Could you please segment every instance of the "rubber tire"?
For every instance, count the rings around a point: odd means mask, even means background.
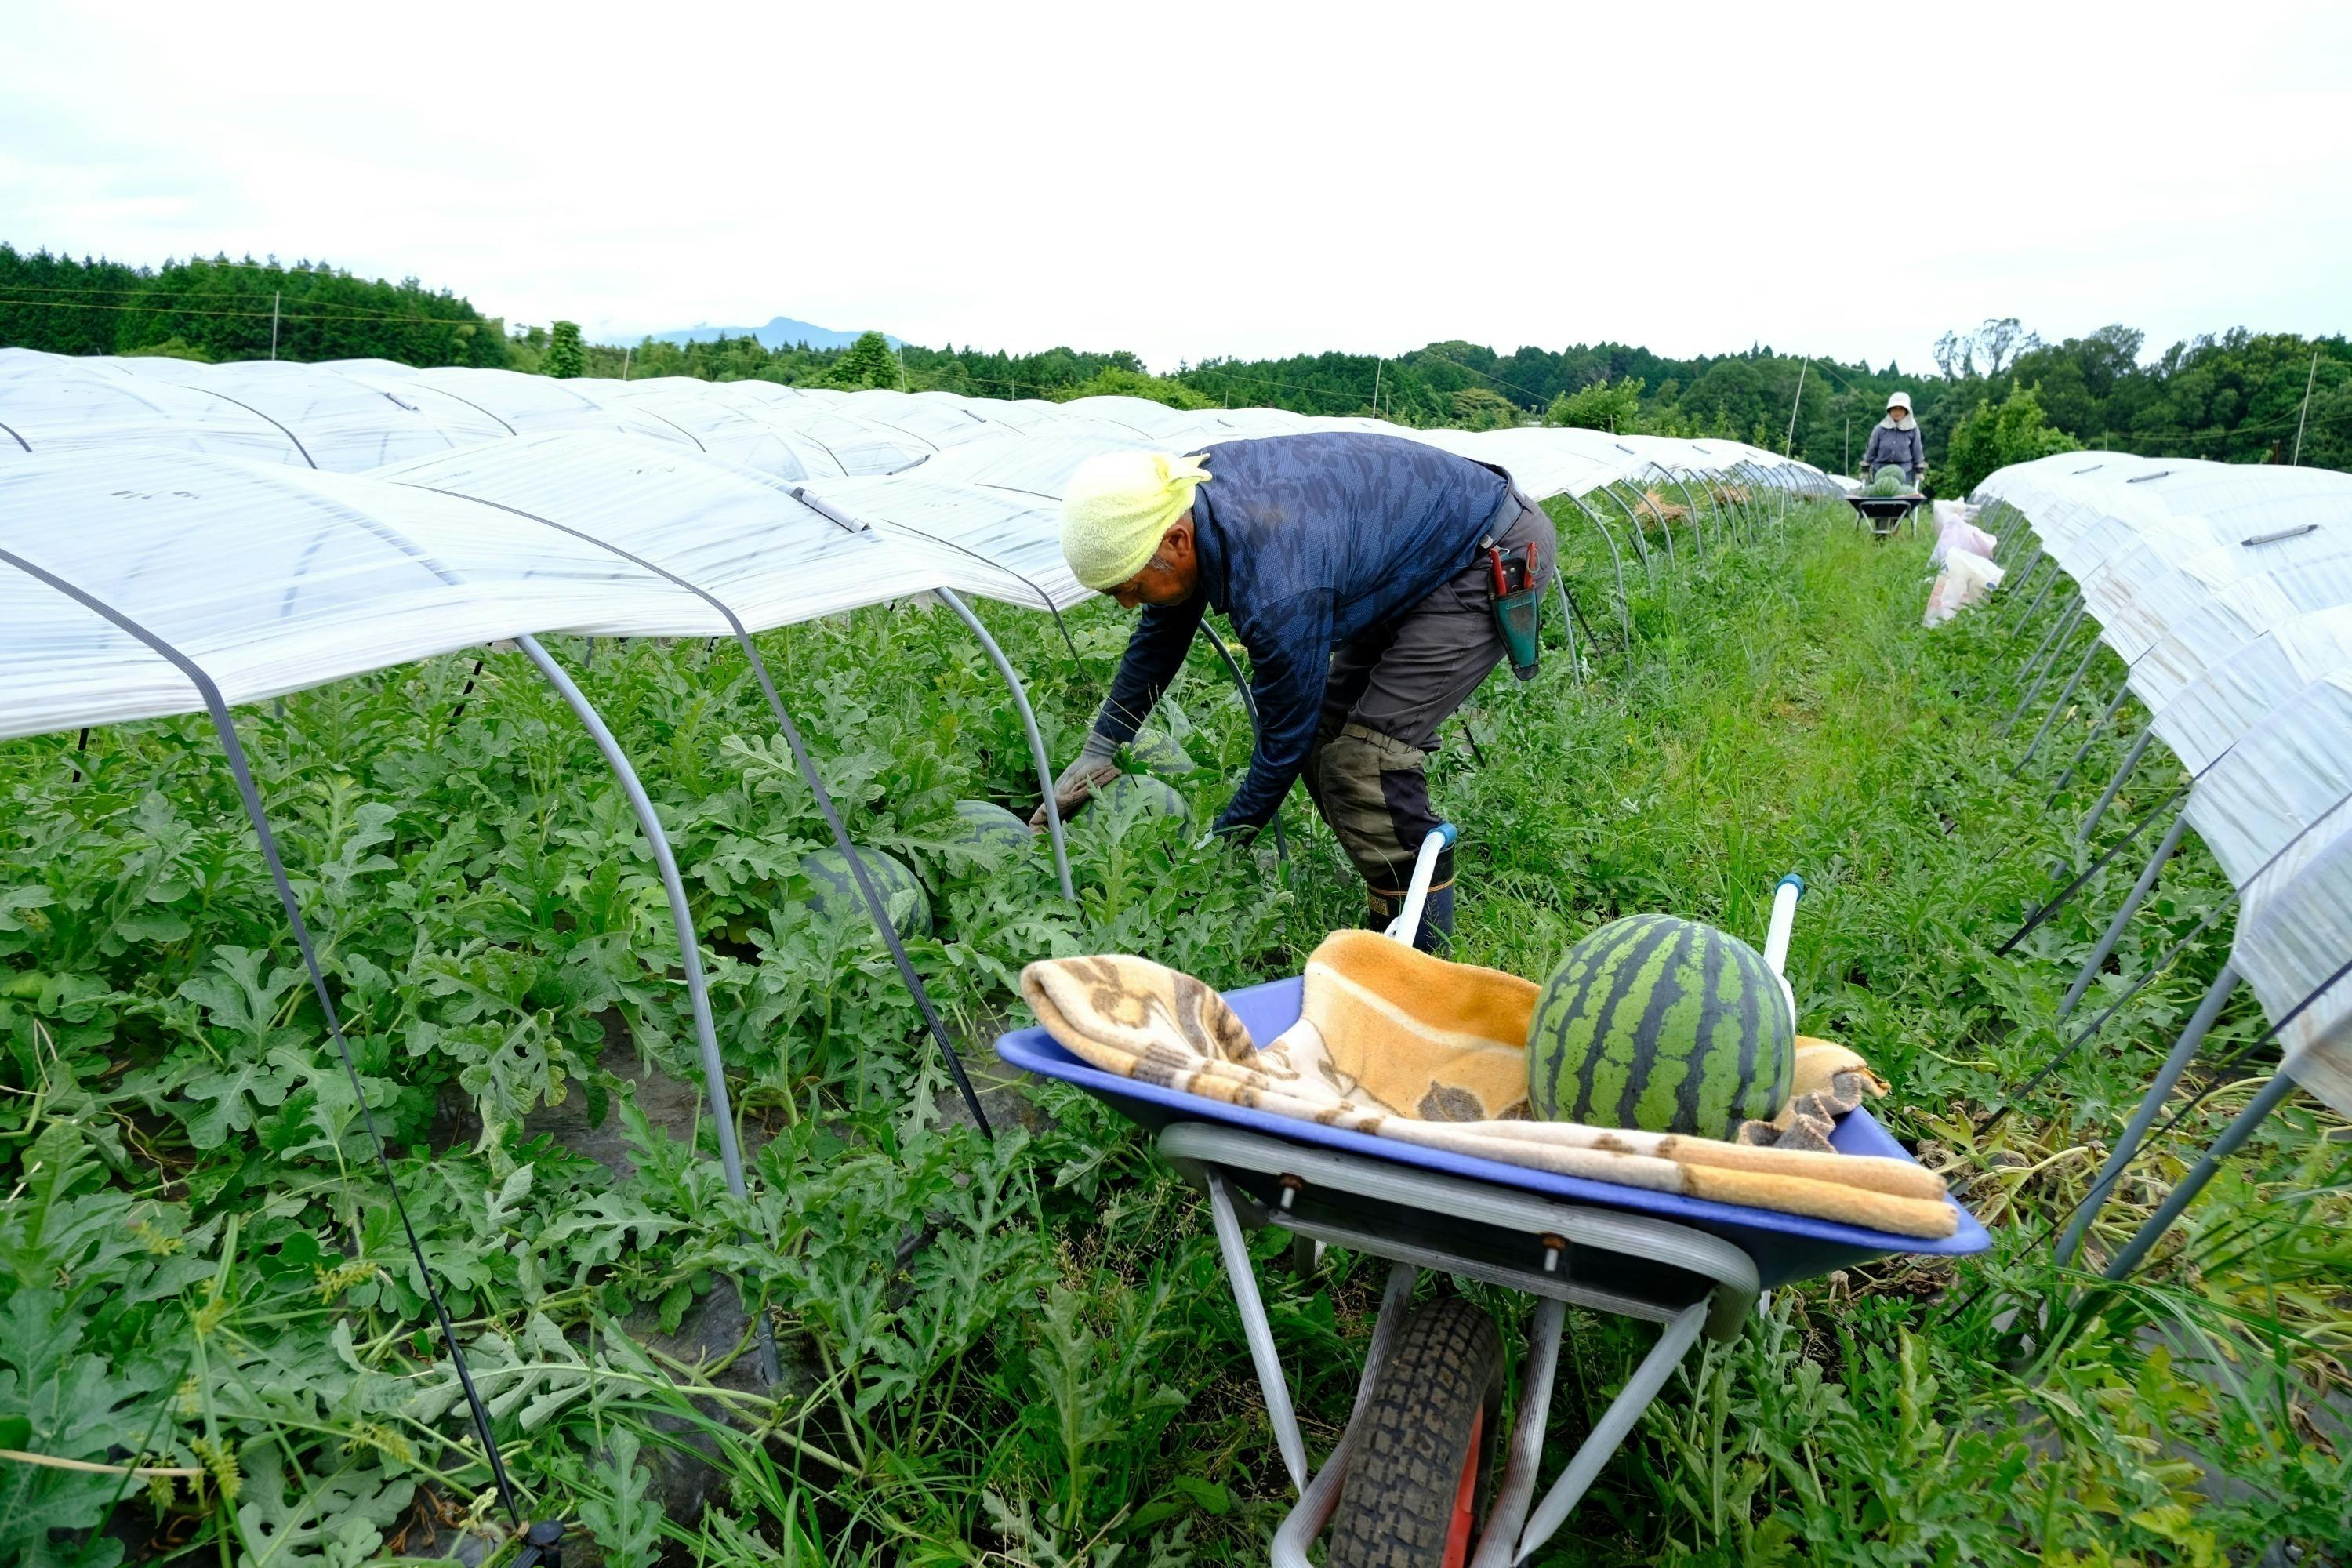
[[[1500,1420],[1503,1354],[1499,1333],[1489,1314],[1463,1298],[1446,1295],[1420,1307],[1401,1329],[1375,1385],[1362,1439],[1344,1478],[1328,1532],[1327,1568],[1438,1568],[1444,1558],[1465,1458],[1476,1465],[1474,1515],[1482,1523],[1491,1497],[1492,1459]],[[1483,1426],[1477,1456],[1467,1454],[1474,1424]]]

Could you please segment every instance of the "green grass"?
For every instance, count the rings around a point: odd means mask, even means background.
[[[992,1149],[952,1121],[946,1077],[872,939],[803,911],[793,868],[824,835],[734,651],[648,643],[601,649],[582,680],[641,765],[687,870],[754,1176],[749,1202],[728,1199],[709,1157],[637,1115],[628,1059],[695,1081],[674,941],[635,826],[580,731],[516,658],[494,655],[461,720],[451,716],[471,659],[437,660],[240,715],[408,1195],[532,1507],[588,1521],[615,1563],[1251,1563],[1290,1500],[1199,1200],[1122,1121],[1053,1085]],[[2133,1288],[2084,1318],[2051,1241],[2226,948],[2227,917],[1988,1135],[1972,1130],[2057,1050],[2056,1001],[2134,870],[2120,864],[2010,958],[1994,959],[2129,737],[2119,721],[2054,806],[2042,798],[2098,706],[2088,694],[2012,783],[2011,605],[1924,632],[1925,544],[1871,542],[1842,507],[1801,511],[1754,539],[1633,575],[1633,653],[1607,647],[1584,685],[1554,656],[1534,683],[1490,682],[1440,753],[1436,795],[1464,831],[1462,956],[1539,976],[1574,937],[1619,914],[1664,909],[1756,937],[1782,870],[1809,879],[1789,968],[1805,1030],[1853,1045],[1895,1085],[1881,1112],[1995,1229],[1994,1251],[1958,1265],[1892,1261],[1780,1292],[1738,1343],[1696,1352],[1542,1560],[1562,1563],[2227,1563],[2287,1537],[2321,1549],[2342,1540],[2347,1460],[2324,1406],[2352,1340],[2341,1120],[2296,1099],[2219,1178]],[[0,747],[0,1447],[205,1471],[144,1482],[0,1464],[0,1566],[48,1562],[108,1513],[139,1551],[211,1563],[346,1563],[421,1541],[425,1512],[488,1521],[485,1473],[227,780],[201,725],[177,720],[100,732],[72,783],[69,737]],[[976,1061],[1009,1011],[1017,966],[1043,953],[1142,951],[1223,985],[1285,973],[1361,902],[1338,848],[1296,797],[1286,819],[1292,857],[1189,849],[1181,824],[1082,816],[1072,828],[1081,904],[1061,907],[1044,856],[989,858],[950,844],[954,799],[1034,800],[1024,744],[990,671],[946,616],[878,609],[761,639],[862,838],[918,866],[940,917],[913,953]],[[1312,1290],[1270,1266],[1284,1238],[1265,1235],[1263,1283],[1312,1447],[1343,1423],[1383,1268],[1347,1257]],[[990,612],[1066,755],[1104,686],[1128,623],[1106,605],[1071,617],[1079,667],[1045,617]],[[692,1317],[727,1277],[765,1293],[791,1371],[772,1394],[731,1361],[632,1340]],[[1572,1312],[1549,1470],[1647,1347],[1654,1330]],[[2192,839],[2085,1005],[2101,1009],[2214,907],[2222,880]],[[1220,667],[1198,653],[1180,686],[1195,809],[1213,810],[1251,742]],[[2090,1245],[2103,1258],[2261,1079],[2260,1052],[2138,1163]],[[541,1105],[558,1100],[620,1119],[635,1172],[619,1178],[549,1138]],[[645,1480],[689,1442],[722,1460],[706,1510],[656,1511]],[[1612,630],[1600,542],[1571,521],[1562,542],[1595,624]],[[2102,837],[2156,806],[2178,775],[2150,760]],[[2263,1027],[2242,993],[2206,1049],[2218,1061]],[[2119,672],[2102,654],[2084,691],[2102,700]],[[1524,1303],[1491,1298],[1515,1337]]]

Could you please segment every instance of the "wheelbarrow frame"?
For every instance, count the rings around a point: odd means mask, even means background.
[[[1430,1168],[1412,1145],[1398,1145],[1394,1158],[1363,1150],[1364,1137],[1317,1127],[1313,1142],[1171,1109],[1166,1095],[1120,1079],[1116,1088],[1072,1073],[1073,1079],[1151,1127],[1161,1156],[1206,1194],[1217,1242],[1281,1457],[1300,1498],[1273,1538],[1276,1568],[1307,1568],[1307,1547],[1333,1516],[1350,1460],[1363,1442],[1381,1370],[1409,1311],[1420,1271],[1428,1268],[1524,1292],[1535,1299],[1515,1429],[1498,1438],[1506,1463],[1468,1561],[1472,1568],[1501,1568],[1525,1560],[1556,1533],[1699,1337],[1733,1341],[1764,1292],[1762,1280],[1800,1279],[1846,1262],[1907,1249],[1901,1238],[1755,1211],[1760,1227],[1790,1232],[1750,1244],[1790,1248],[1765,1271],[1747,1246],[1701,1226],[1726,1205],[1685,1205],[1701,1225]],[[1311,1468],[1244,1233],[1270,1226],[1290,1231],[1302,1273],[1334,1246],[1386,1258],[1391,1265],[1348,1425],[1319,1469]],[[1535,1487],[1568,1305],[1660,1323],[1661,1334],[1538,1503]],[[1404,942],[1416,931],[1440,852],[1455,838],[1447,824],[1424,839],[1402,907],[1385,934]],[[1777,977],[1783,969],[1802,879],[1790,874],[1776,888],[1764,955]],[[1986,1238],[1969,1220],[1953,1242],[1913,1244],[1918,1251],[1978,1251]],[[1662,1195],[1623,1192],[1656,1205]],[[1871,1122],[1868,1136],[1894,1149]]]
[[[1896,496],[1875,496],[1847,494],[1843,499],[1854,510],[1858,521],[1867,522],[1874,535],[1882,538],[1890,537],[1908,521],[1916,531],[1916,510],[1930,500],[1923,493],[1914,492]]]

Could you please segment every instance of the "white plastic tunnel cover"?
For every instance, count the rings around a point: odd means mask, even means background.
[[[724,632],[724,618],[691,595],[604,550],[471,501],[360,478],[179,452],[132,451],[26,458],[0,468],[0,548],[118,610],[195,661],[235,705],[494,640],[538,631]],[[168,662],[33,575],[0,563],[0,738],[200,710],[200,695]]]
[[[793,487],[768,475],[667,443],[628,437],[563,433],[499,443],[380,469],[369,477],[379,483],[463,496],[506,510],[512,521],[558,536],[568,529],[637,556],[714,595],[755,631],[815,618],[944,585],[950,579],[870,531],[846,527],[796,497]],[[676,635],[694,635],[696,627],[663,628]],[[572,629],[619,632],[601,625]]]
[[[2320,470],[2081,451],[2003,468],[1985,480],[1975,499],[2011,505],[2081,591],[2086,614],[2129,670],[2130,687],[2150,710],[2152,726],[2194,775],[2186,816],[2242,895],[2233,958],[2279,1032],[2287,1071],[2341,1110],[2352,1105],[2352,476]]]

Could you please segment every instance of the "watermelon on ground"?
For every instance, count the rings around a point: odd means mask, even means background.
[[[952,810],[958,820],[953,835],[953,841],[982,851],[1025,851],[1034,838],[1025,820],[1006,808],[988,800],[968,799],[956,802]]]
[[[1184,799],[1172,786],[1159,779],[1141,774],[1127,773],[1095,790],[1092,800],[1096,808],[1116,811],[1125,808],[1139,809],[1142,816],[1184,817],[1190,813]]]
[[[877,890],[889,908],[894,925],[902,937],[930,930],[932,914],[927,892],[909,867],[884,851],[860,847],[856,852]],[[869,912],[845,858],[837,849],[828,847],[814,852],[802,860],[799,872],[811,885],[807,906],[827,920],[866,921]]]
[[[1754,948],[1726,931],[1669,915],[1650,913],[1613,921],[1574,943],[1554,968],[1538,998],[1528,1044],[1530,1104],[1538,1118],[1727,1139],[1743,1120],[1775,1116],[1790,1094],[1794,1056],[1794,1022],[1779,977]]]
[[[1139,765],[1150,773],[1180,777],[1196,771],[1199,765],[1183,746],[1170,735],[1151,731],[1141,731],[1129,742],[1129,750]]]

